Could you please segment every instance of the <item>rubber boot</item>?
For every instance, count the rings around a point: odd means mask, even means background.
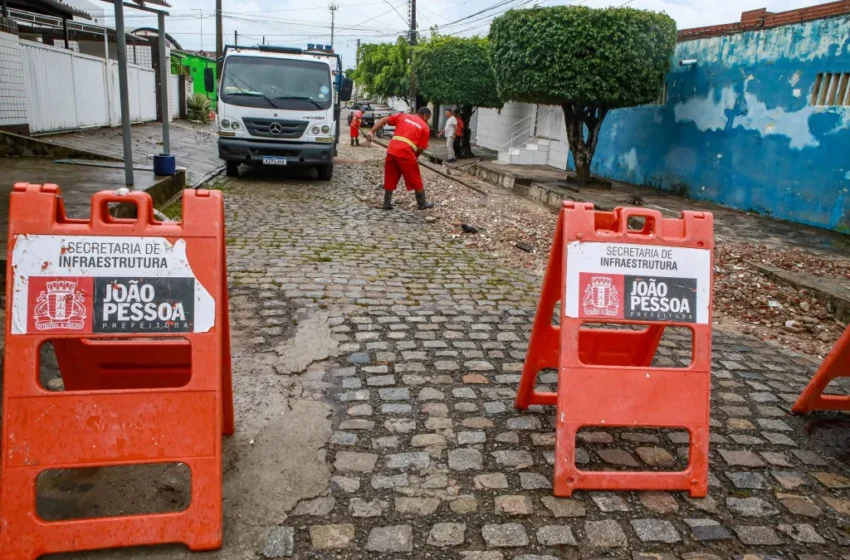
[[[426,199],[424,190],[419,190],[415,192],[416,201],[418,205],[418,209],[421,210],[429,209],[434,207],[434,202],[428,202]]]
[[[359,146],[359,137],[355,138],[355,145],[358,146]]]
[[[351,146],[354,147],[355,145],[355,139],[353,138],[350,139],[351,143]]]
[[[392,202],[393,192],[394,191],[386,190],[384,192],[384,200],[382,210],[392,210],[393,208]]]

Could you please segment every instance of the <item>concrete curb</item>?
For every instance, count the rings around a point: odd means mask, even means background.
[[[850,289],[846,289],[835,280],[822,278],[803,273],[796,273],[769,265],[748,261],[750,265],[770,278],[798,289],[807,289],[813,291],[818,299],[827,303],[831,308],[835,318],[845,324],[850,323]]]
[[[86,159],[100,161],[123,162],[123,160],[84,150],[74,149],[54,144],[47,140],[40,138],[22,136],[0,130],[0,156],[11,157],[31,157],[48,158],[52,160],[63,159]]]

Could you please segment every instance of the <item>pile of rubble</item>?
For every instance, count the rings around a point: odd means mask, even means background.
[[[804,253],[798,250],[781,250],[718,239],[715,256],[714,314],[716,320],[724,326],[817,357],[825,356],[845,327],[835,320],[825,302],[818,299],[815,293],[773,281],[748,263],[756,262],[822,277],[850,280],[850,260]],[[464,239],[467,246],[486,251],[517,266],[525,267],[540,275],[544,272],[557,218],[555,213],[520,198],[509,196],[493,199],[442,177],[435,177],[428,184],[433,197],[442,204],[431,213],[451,235]]]
[[[779,250],[728,241],[718,241],[715,254],[714,310],[718,318],[732,320],[721,322],[764,340],[772,340],[801,352],[821,357],[825,355],[845,328],[836,321],[826,303],[818,298],[816,293],[771,280],[754,267],[752,263],[768,264],[784,269],[837,280],[850,280],[850,261],[806,253],[799,250]]]
[[[850,260],[806,253],[795,249],[783,250],[718,239],[715,254],[714,320],[723,326],[819,358],[826,354],[845,327],[835,319],[825,303],[814,292],[775,282],[749,263],[761,263],[822,277],[850,280]],[[512,266],[522,267],[543,276],[557,220],[556,214],[534,203],[507,193],[503,194],[467,175],[461,180],[471,185],[494,193],[489,196],[441,176],[427,172],[427,195],[439,203],[438,207],[428,213],[428,221],[434,221],[450,235],[463,241],[465,246],[487,252]],[[378,203],[381,193],[382,169],[377,165],[367,171],[370,183],[374,181],[376,192],[369,198]],[[415,204],[412,196],[398,195],[396,199],[398,208],[413,209]]]

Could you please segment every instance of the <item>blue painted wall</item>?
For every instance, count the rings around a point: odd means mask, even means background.
[[[678,43],[672,72],[667,77],[668,99],[665,105],[654,105],[611,111],[603,124],[592,168],[595,174],[623,181],[649,185],[745,210],[830,229],[850,233],[850,107],[813,106],[809,101],[818,73],[850,73],[850,16],[745,33]],[[697,65],[681,67],[678,62],[696,58]]]

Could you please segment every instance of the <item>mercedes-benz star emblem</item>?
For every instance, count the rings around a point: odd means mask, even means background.
[[[271,134],[276,136],[282,134],[280,133],[284,130],[281,124],[276,122],[270,125],[269,130]]]

